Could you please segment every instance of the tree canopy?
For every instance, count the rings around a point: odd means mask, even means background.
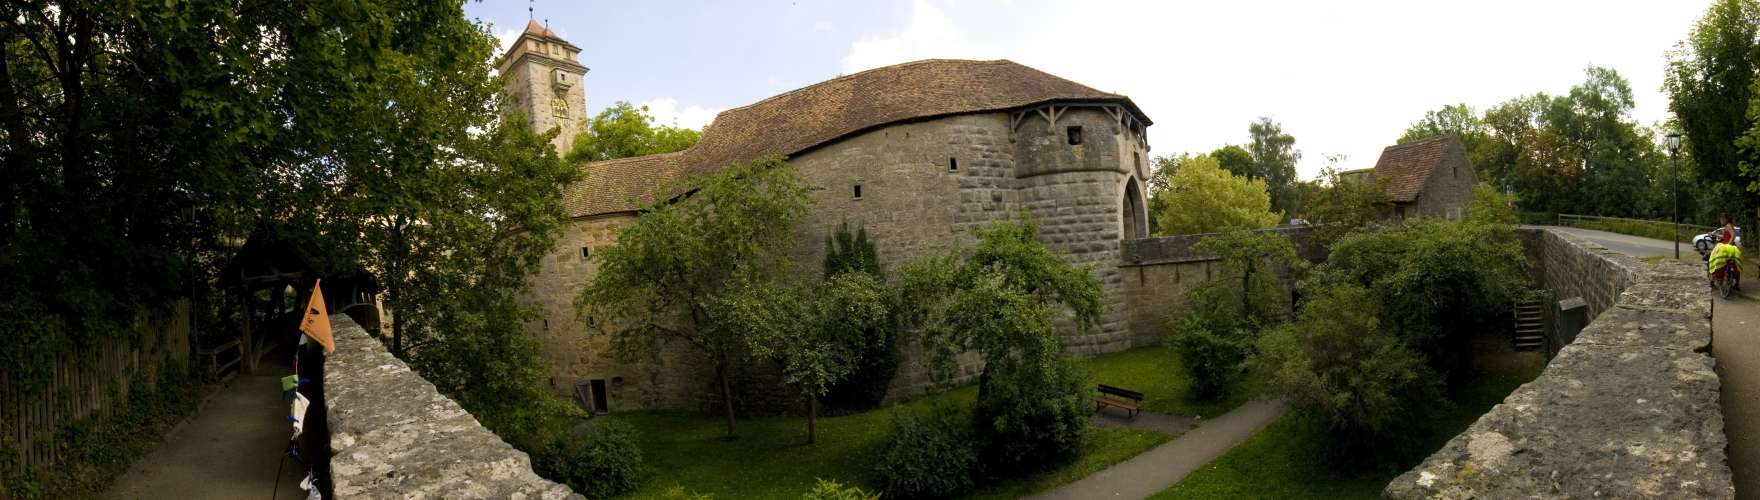
[[[1263,180],[1240,177],[1223,170],[1213,157],[1202,156],[1183,156],[1167,164],[1175,170],[1167,179],[1167,186],[1154,192],[1150,205],[1150,217],[1155,221],[1159,234],[1185,234],[1215,232],[1230,229],[1255,229],[1275,226],[1280,221],[1280,215],[1271,211],[1271,200]]]
[[[692,146],[701,138],[702,131],[663,124],[656,125],[646,106],[638,107],[623,101],[619,101],[588,120],[582,131],[576,135],[572,150],[567,153],[567,161],[572,162],[596,161],[681,151]]]
[[[575,302],[581,314],[606,318],[596,324],[611,338],[612,348],[621,358],[632,361],[655,355],[659,347],[668,342],[681,342],[707,355],[714,364],[721,389],[729,437],[734,435],[734,404],[729,371],[746,353],[752,330],[732,321],[722,321],[726,311],[716,309],[745,283],[782,275],[788,250],[794,246],[793,224],[809,209],[808,189],[785,161],[773,156],[727,167],[706,176],[691,177],[663,189],[635,223],[620,232],[616,244],[595,252],[600,274],[581,291]],[[671,193],[691,193],[676,200],[665,195]]]
[[[1301,159],[1301,152],[1294,147],[1295,139],[1292,135],[1283,132],[1281,125],[1268,117],[1261,117],[1249,126],[1250,141],[1248,147],[1254,162],[1254,176],[1264,179],[1271,201],[1271,208],[1278,211],[1289,211],[1293,206],[1291,195],[1292,186],[1296,179],[1296,163]]]

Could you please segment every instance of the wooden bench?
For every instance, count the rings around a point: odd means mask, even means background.
[[[1116,407],[1127,411],[1133,419],[1139,410],[1138,405],[1145,397],[1142,393],[1099,383],[1098,388],[1100,395],[1093,398],[1096,403],[1095,411],[1099,411],[1108,406]]]

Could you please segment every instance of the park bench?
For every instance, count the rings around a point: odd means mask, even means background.
[[[1099,383],[1098,388],[1099,396],[1095,396],[1096,407],[1095,411],[1099,411],[1106,406],[1116,407],[1127,411],[1133,419],[1139,410],[1137,405],[1145,398],[1142,393]]]

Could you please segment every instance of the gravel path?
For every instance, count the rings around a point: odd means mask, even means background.
[[[1285,408],[1279,400],[1255,399],[1219,417],[1206,421],[1175,439],[1144,453],[1080,480],[1027,498],[1034,499],[1079,500],[1109,498],[1141,499],[1170,487],[1205,463],[1226,452],[1282,415]],[[1145,413],[1138,418],[1149,417]]]
[[[291,428],[286,420],[288,405],[281,397],[279,375],[292,372],[284,365],[277,367],[266,360],[255,375],[242,375],[233,379],[227,387],[214,394],[192,419],[170,431],[154,449],[135,463],[102,497],[118,499],[269,499],[272,493],[279,499],[305,498],[297,483],[304,477],[304,469],[290,459],[276,477],[277,463],[291,434]],[[275,480],[281,483],[277,492]]]

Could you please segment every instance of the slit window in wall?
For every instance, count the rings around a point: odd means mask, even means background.
[[[852,199],[862,199],[863,195],[862,186],[859,184],[854,184],[852,190]]]
[[[1067,139],[1068,145],[1082,145],[1082,127],[1078,126],[1071,126],[1066,128]]]
[[[950,157],[948,163],[949,171],[958,171],[958,166],[957,159]]]
[[[580,250],[581,250],[581,256],[584,260],[590,257],[590,246],[582,246]]]

